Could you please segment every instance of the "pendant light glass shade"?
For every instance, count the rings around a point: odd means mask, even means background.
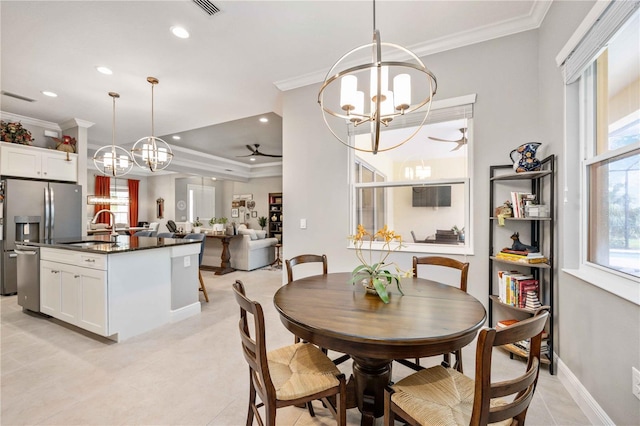
[[[113,103],[112,136],[112,142],[111,146],[105,146],[97,150],[94,154],[93,160],[96,167],[102,174],[116,177],[125,175],[130,172],[133,166],[133,162],[130,153],[125,149],[115,145],[115,101],[120,95],[114,92],[109,92],[109,96],[112,97]]]
[[[135,143],[131,151],[135,163],[142,168],[148,169],[152,172],[164,169],[169,165],[173,157],[171,149],[167,142],[154,136],[154,86],[160,82],[154,77],[148,77],[147,80],[152,86],[152,107],[151,136],[147,136],[140,139]]]
[[[432,99],[437,89],[437,81],[435,76],[414,53],[403,47],[394,44],[381,42],[379,30],[375,29],[375,3],[374,1],[373,23],[374,29],[373,42],[356,48],[343,55],[331,68],[328,72],[318,94],[318,102],[322,110],[323,118],[330,131],[341,143],[356,150],[374,153],[390,150],[403,144],[415,136],[425,122],[430,110]],[[395,127],[405,127],[405,123],[411,123],[412,127],[417,126],[414,132],[401,141],[395,140],[384,141],[380,133],[382,129],[391,127],[393,120],[403,118]],[[356,146],[349,142],[356,139],[348,136],[358,133],[363,133],[363,129],[355,130],[360,125],[370,123],[371,147]],[[371,61],[362,63],[362,53],[371,52]],[[367,89],[369,93],[366,97],[363,89]],[[394,86],[389,87],[390,80]],[[414,114],[416,118],[408,118]]]

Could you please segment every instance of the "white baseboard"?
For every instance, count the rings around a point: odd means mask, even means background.
[[[560,359],[556,357],[557,361],[557,377],[589,420],[592,425],[611,425],[616,426],[612,420],[600,406],[578,379],[566,365]]]
[[[200,314],[201,310],[201,304],[199,301],[192,304],[175,310],[171,310],[170,315],[170,322],[173,323],[177,322],[189,317]]]

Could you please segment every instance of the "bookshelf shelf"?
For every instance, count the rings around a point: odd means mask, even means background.
[[[269,208],[268,225],[269,237],[273,237],[278,238],[279,242],[282,243],[283,219],[283,214],[282,193],[269,193]]]
[[[525,350],[515,345],[510,344],[501,346],[504,349],[513,354],[523,358],[528,359],[528,352]],[[540,360],[542,364],[550,365],[551,363],[549,357],[545,354],[541,354]]]
[[[503,259],[498,258],[494,256],[490,256],[490,259],[496,262],[507,264],[515,265],[533,268],[546,269],[550,269],[552,268],[549,264],[545,263],[527,263],[515,261],[511,261]]]
[[[507,217],[503,220],[510,221],[552,221],[553,219],[549,217],[529,217],[519,218]],[[490,217],[491,220],[498,220],[498,218],[494,216]]]
[[[542,170],[535,172],[514,173],[511,165],[490,166],[489,257],[489,285],[488,294],[489,302],[488,317],[490,326],[496,326],[498,321],[508,319],[523,319],[534,314],[534,309],[517,307],[505,302],[500,298],[511,301],[520,296],[517,285],[506,283],[499,276],[513,275],[512,280],[517,280],[519,274],[533,277],[537,282],[539,303],[550,307],[550,314],[546,330],[548,334],[547,345],[541,356],[542,362],[549,365],[549,373],[554,374],[553,352],[554,334],[554,257],[555,175],[555,154],[542,160]],[[505,217],[503,223],[496,215],[496,207],[501,206],[505,199],[513,200],[511,194],[534,194],[536,203],[548,206],[549,217]],[[521,239],[538,248],[548,259],[547,263],[529,263],[495,257],[503,249],[508,241],[510,246],[509,236],[517,231]],[[515,345],[504,345],[504,349],[523,358],[529,357],[527,351]],[[508,292],[505,298],[505,284]]]

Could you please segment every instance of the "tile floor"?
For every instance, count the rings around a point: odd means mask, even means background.
[[[16,296],[2,297],[0,302],[1,316],[1,362],[0,425],[8,425],[244,425],[246,421],[248,386],[247,366],[241,356],[237,329],[238,309],[233,299],[231,285],[235,279],[243,280],[250,298],[260,301],[265,309],[268,346],[272,348],[292,343],[292,336],[281,324],[272,302],[272,296],[281,283],[281,271],[260,270],[249,273],[240,271],[219,277],[210,272],[203,272],[211,302],[203,303],[201,315],[168,325],[121,343],[113,343],[65,325],[54,319],[46,319],[23,312],[16,302]],[[527,419],[529,425],[585,425],[589,422],[557,379],[544,368]],[[335,425],[333,417],[316,402],[316,417],[311,419],[306,410],[290,407],[278,411],[278,425]],[[522,361],[513,360],[503,353],[495,361],[505,372],[512,368],[522,368]],[[465,374],[473,374],[474,346],[464,350]],[[353,409],[348,411],[349,425],[359,425],[359,413]],[[394,363],[394,380],[411,372]],[[346,373],[351,367],[346,362],[340,366]]]

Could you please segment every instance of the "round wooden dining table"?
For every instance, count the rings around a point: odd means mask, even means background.
[[[274,303],[286,328],[300,338],[325,348],[349,354],[353,360],[353,375],[357,405],[362,414],[362,424],[373,424],[375,418],[383,415],[383,400],[384,388],[391,380],[391,364],[394,359],[424,357],[448,353],[464,347],[472,341],[486,320],[486,311],[482,304],[472,296],[454,287],[421,278],[403,278],[401,283],[404,295],[400,294],[394,284],[389,286],[390,302],[386,305],[377,295],[367,294],[362,286],[349,284],[351,273],[333,273],[298,279],[280,288],[274,296]]]

